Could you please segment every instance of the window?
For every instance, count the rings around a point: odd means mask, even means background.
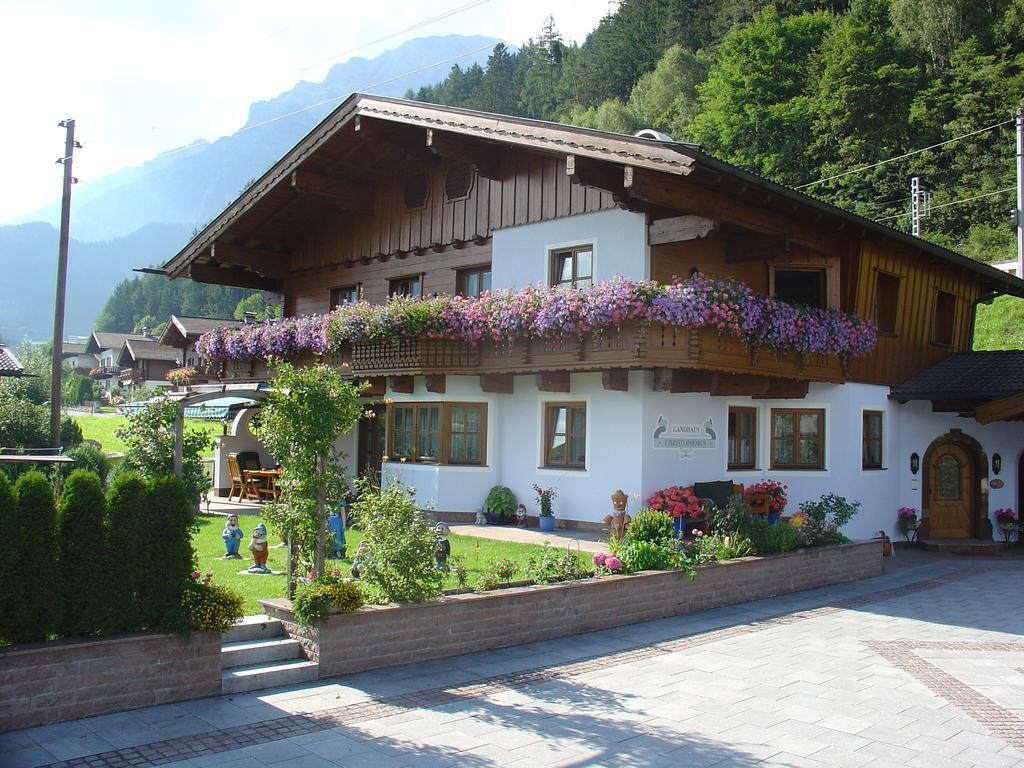
[[[593,282],[593,247],[588,245],[571,249],[554,251],[551,258],[552,268],[551,285],[570,285],[574,287],[590,287]]]
[[[447,171],[444,184],[446,200],[450,201],[467,198],[473,181],[473,166],[469,163],[453,163]]]
[[[486,405],[481,403],[423,403],[419,404],[393,404],[390,410],[389,454],[391,458],[422,463],[484,465],[486,438]]]
[[[880,332],[895,335],[898,315],[898,304],[900,280],[897,276],[876,270],[875,289],[875,301],[873,311],[873,321]]]
[[[491,289],[491,270],[490,265],[464,269],[457,271],[457,292],[465,297],[477,297],[482,293]]]
[[[397,295],[418,298],[422,297],[422,275],[418,275],[391,280],[389,282],[389,295],[393,296]]]
[[[881,469],[883,465],[883,415],[881,411],[863,411],[862,445],[862,469]]]
[[[821,469],[824,465],[824,441],[825,415],[822,409],[773,409],[771,413],[772,435],[772,448],[771,465],[773,469]]]
[[[584,469],[586,464],[586,403],[550,403],[545,406],[545,445],[544,466],[550,467]]]
[[[935,299],[932,342],[947,346],[953,346],[956,319],[957,299],[956,295],[942,290],[937,290]]]
[[[757,409],[746,407],[730,407],[728,414],[728,469],[753,469],[756,465],[756,435]]]
[[[356,302],[360,299],[360,284],[346,286],[333,288],[330,289],[330,310],[340,306]]]
[[[827,308],[826,287],[826,271],[822,269],[773,269],[774,282],[773,289],[775,298],[786,303],[811,307]]]

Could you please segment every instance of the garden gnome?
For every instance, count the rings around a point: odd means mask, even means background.
[[[358,546],[354,557],[351,571],[353,579],[359,579],[362,569],[369,560],[371,555],[369,545],[364,539]]]
[[[610,535],[618,539],[623,538],[625,530],[632,518],[626,512],[628,499],[627,495],[619,488],[611,497],[613,505],[613,514],[605,516],[602,521],[610,527]]]
[[[517,508],[516,515],[517,527],[527,527],[527,510],[524,504],[520,503]]]
[[[332,545],[332,555],[336,558],[344,558],[346,555],[347,544],[345,536],[343,517],[335,512],[331,512],[327,518],[328,529],[333,536]]]
[[[244,531],[239,527],[237,515],[232,514],[228,516],[225,527],[222,532],[222,536],[226,552],[224,559],[242,559],[238,552],[241,540],[244,536]]]
[[[435,539],[434,545],[435,565],[436,570],[448,570],[448,564],[447,562],[451,552],[451,545],[447,538],[449,534],[449,527],[445,522],[440,522],[434,527]]]
[[[249,548],[253,555],[254,564],[248,570],[249,572],[264,574],[270,572],[266,565],[269,551],[269,547],[267,539],[267,529],[263,523],[259,523],[253,530],[252,537]]]
[[[479,526],[487,525],[486,514],[482,506],[478,508],[476,513],[475,524]]]

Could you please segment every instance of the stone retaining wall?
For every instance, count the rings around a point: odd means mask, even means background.
[[[221,686],[220,634],[194,633],[190,638],[161,634],[139,634],[100,639],[43,643],[0,648],[0,732],[51,723],[62,722],[89,716],[220,694]]]
[[[691,613],[737,603],[880,575],[882,571],[881,543],[876,540],[763,557],[737,559],[702,567],[693,581],[680,572],[651,572],[558,584],[512,588],[480,594],[453,595],[420,605],[368,606],[354,613],[336,615],[320,627],[305,627],[297,623],[286,600],[261,601],[267,614],[283,620],[288,633],[302,643],[310,659],[319,660],[321,678],[555,638],[611,627]]]

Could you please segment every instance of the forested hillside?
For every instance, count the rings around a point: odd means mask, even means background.
[[[1024,0],[776,0],[623,0],[580,45],[563,43],[554,18],[515,54],[497,45],[485,67],[453,68],[445,82],[406,94],[419,100],[551,120],[628,133],[651,126],[681,141],[696,142],[721,158],[900,229],[909,230],[909,177],[920,176],[932,193],[932,215],[923,223],[923,236],[984,261],[1014,257],[1014,232],[1009,216],[1015,182],[1012,114],[1024,101]],[[863,168],[1000,123],[1004,124],[908,158]]]

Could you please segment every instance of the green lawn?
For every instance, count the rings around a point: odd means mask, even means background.
[[[124,452],[125,448],[124,443],[114,434],[115,430],[123,427],[126,423],[126,419],[121,416],[74,415],[73,419],[78,423],[82,430],[84,439],[98,440],[105,452]],[[194,428],[207,432],[211,438],[210,448],[203,456],[213,456],[212,438],[222,433],[222,424],[218,421],[213,421],[193,419],[186,419],[186,428]]]
[[[257,519],[251,516],[240,518],[240,525],[246,535],[239,549],[245,560],[222,560],[224,549],[221,534],[225,520],[221,515],[199,515],[199,529],[193,540],[199,572],[214,574],[214,582],[225,585],[245,598],[245,614],[256,614],[261,612],[257,599],[285,596],[285,575],[250,576],[238,573],[253,563],[247,549],[251,531]],[[542,546],[452,535],[449,539],[452,546],[452,555],[462,557],[469,574],[470,584],[475,584],[494,560],[505,557],[524,565],[531,553],[542,550]],[[276,548],[272,545],[267,565],[273,570],[286,571],[285,548]],[[351,556],[362,537],[358,531],[350,528],[346,533],[348,551]],[[351,567],[351,558],[329,561],[332,567],[349,576]],[[577,557],[585,567],[591,568],[591,553],[583,552]],[[449,573],[444,588],[454,588],[458,585]],[[513,579],[525,578],[521,569]]]

